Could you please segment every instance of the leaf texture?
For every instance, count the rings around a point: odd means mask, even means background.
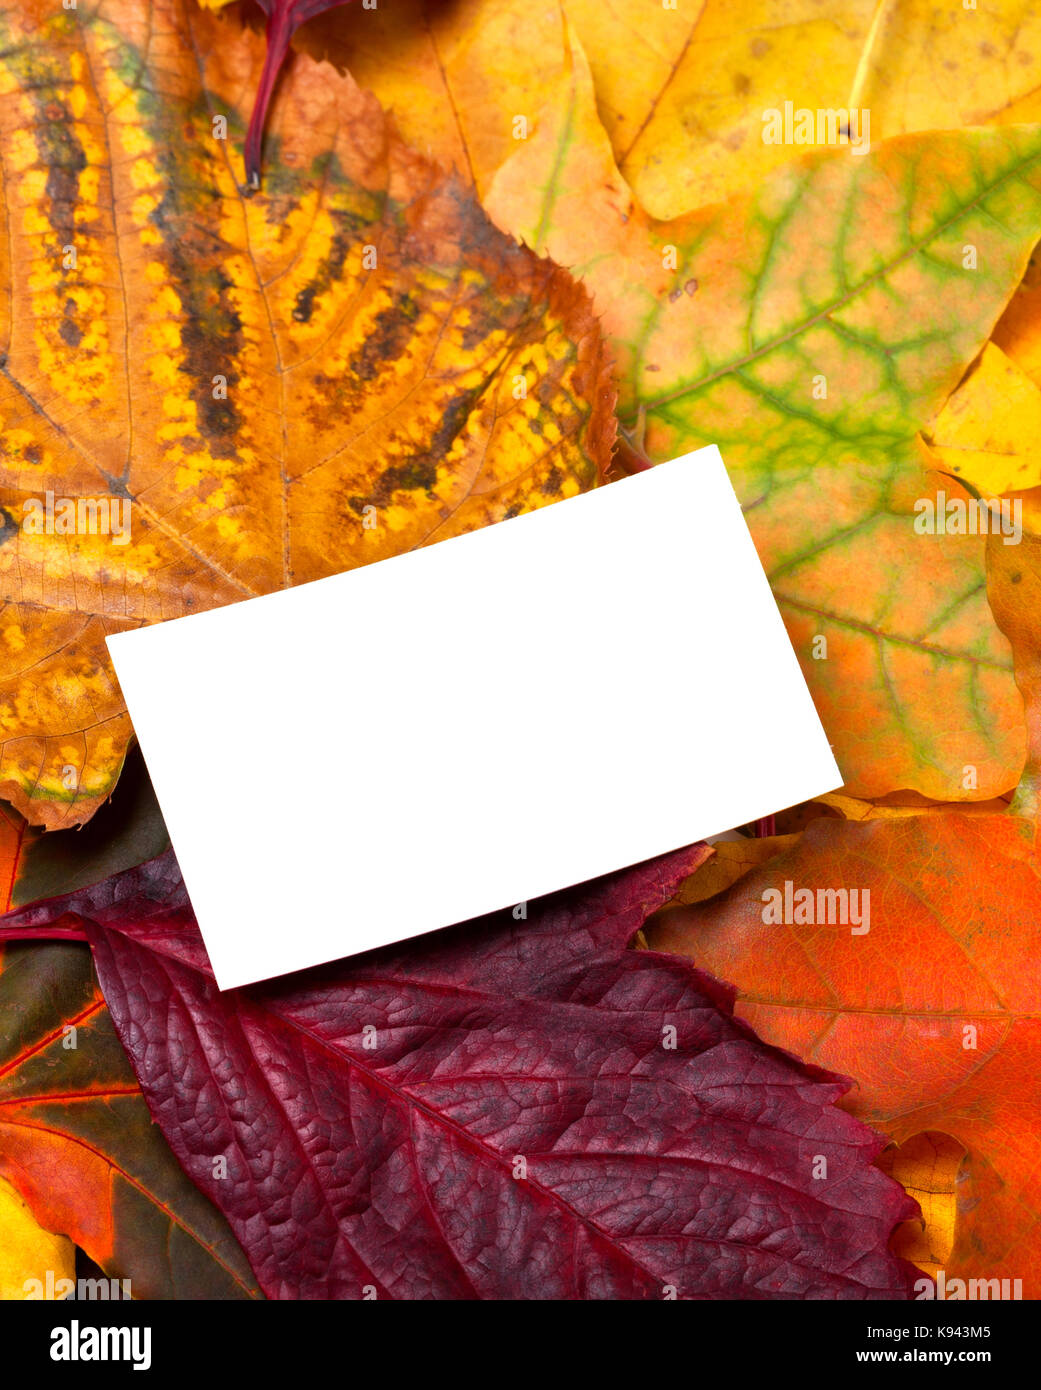
[[[52,829],[85,821],[111,791],[132,731],[104,646],[105,635],[338,572],[499,520],[592,487],[608,468],[615,430],[609,364],[587,296],[563,271],[508,243],[461,186],[403,145],[373,99],[328,67],[299,57],[275,94],[267,136],[272,165],[262,193],[246,198],[235,177],[244,117],[263,59],[263,39],[181,0],[124,0],[71,10],[35,2],[0,5],[0,146],[3,150],[0,341],[0,534],[0,790],[30,820]],[[85,507],[73,535],[48,520],[47,497]]]
[[[914,1210],[902,1191],[870,1164],[880,1141],[832,1104],[849,1084],[766,1047],[732,1018],[728,991],[675,959],[625,948],[647,915],[706,854],[698,847],[529,905],[527,921],[504,913],[266,986],[218,993],[171,855],[84,891],[10,916],[1,929],[41,929],[74,913],[90,937],[107,999],[152,1108],[187,1172],[222,1206],[271,1296],[402,1299],[883,1298],[907,1296],[909,1269],[885,1250],[893,1223]],[[227,1158],[227,1180],[214,1181],[214,1158]]]
[[[1007,645],[986,606],[983,537],[915,533],[915,504],[947,487],[917,434],[934,419],[983,344],[1020,278],[1041,228],[1041,129],[1020,127],[899,137],[858,158],[841,148],[806,157],[762,179],[754,192],[665,223],[646,217],[618,174],[596,111],[588,66],[576,42],[570,87],[496,177],[485,204],[500,224],[573,270],[589,287],[620,361],[620,413],[644,418],[648,457],[664,460],[711,441],[719,444],[850,793],[868,798],[907,788],[936,800],[988,799],[1016,785],[1024,744]]]
[[[246,1258],[219,1212],[185,1175],[154,1124],[98,988],[89,952],[85,946],[45,942],[0,946],[0,1174],[18,1190],[43,1228],[72,1238],[111,1279],[130,1279],[132,1296],[149,1299],[236,1299],[260,1297]]]

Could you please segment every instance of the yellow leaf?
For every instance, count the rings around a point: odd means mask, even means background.
[[[834,112],[870,113],[852,132],[872,144],[903,133],[988,123],[1030,122],[1041,118],[1041,14],[1033,0],[1004,0],[967,11],[959,1],[943,6],[923,0],[743,0],[737,12],[732,0],[676,0],[674,9],[654,0],[639,5],[589,0],[563,0],[562,7],[590,60],[599,111],[621,172],[644,207],[656,218],[668,218],[748,189],[806,147],[767,142],[767,112],[804,109],[816,114]],[[437,157],[471,169],[482,197],[490,176],[511,150],[513,117],[537,110],[563,66],[558,6],[521,0],[470,0],[470,4],[428,5],[422,0],[397,0],[372,12],[349,4],[304,25],[297,42],[311,52],[326,53],[394,110],[408,139]]]
[[[1029,488],[1041,482],[1041,391],[1028,375],[996,345],[990,341],[924,436],[931,452],[937,459],[937,467],[966,480],[983,496],[992,497],[1005,492]]]
[[[60,1279],[75,1279],[75,1245],[65,1237],[47,1232],[36,1223],[28,1207],[13,1187],[4,1179],[0,1177],[0,1300],[25,1300],[32,1292],[46,1298],[48,1286],[53,1290]],[[35,1290],[29,1281],[40,1281],[40,1291]],[[48,1271],[53,1278],[48,1282]]]
[[[1036,249],[1022,281],[993,332],[993,340],[1031,379],[1035,384],[1041,387],[1041,258]]]
[[[955,811],[968,815],[984,815],[1007,814],[1009,804],[1001,798],[978,802],[944,803],[926,803],[922,800],[915,804],[881,804],[857,798],[841,793],[829,793],[814,799],[810,806],[820,805],[834,809],[846,820],[861,822],[875,820],[897,819],[934,814],[947,814]]]
[[[67,12],[45,0],[0,2],[0,136],[5,152],[0,241],[0,429],[0,792],[32,821],[51,828],[84,822],[111,791],[132,731],[104,646],[105,635],[326,576],[504,519],[595,486],[609,466],[615,428],[609,360],[587,294],[565,273],[497,232],[468,191],[402,143],[372,97],[332,68],[298,55],[279,86],[268,124],[264,190],[252,198],[238,185],[242,137],[263,59],[263,38],[186,0],[140,0]],[[313,735],[316,770],[342,761],[338,730]],[[290,710],[266,751],[276,793],[279,740],[300,738]],[[336,639],[364,648],[364,617]]]
[[[476,4],[429,5],[429,0],[397,0],[373,10],[364,10],[358,2],[333,10],[302,26],[293,46],[349,72],[359,85],[373,92],[390,113],[409,144],[472,182],[482,197],[497,169],[534,130],[547,93],[558,80],[565,67],[563,17],[557,4],[524,5],[515,0],[481,0]]]

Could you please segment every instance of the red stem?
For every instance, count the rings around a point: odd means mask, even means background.
[[[0,942],[24,940],[37,942],[55,939],[64,939],[88,942],[87,934],[81,929],[77,928],[52,926],[38,929],[14,928],[6,928],[0,927]]]

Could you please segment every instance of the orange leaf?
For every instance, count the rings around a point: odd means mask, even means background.
[[[905,1232],[900,1248],[928,1268],[944,1266],[949,1279],[1022,1279],[1023,1297],[1041,1297],[1041,1204],[1035,1180],[1041,1159],[1041,991],[1041,837],[1037,829],[1041,781],[1041,648],[1036,617],[1041,608],[1041,488],[1024,495],[1022,542],[1009,547],[999,535],[988,540],[989,597],[997,619],[1012,643],[1018,684],[1026,703],[1030,753],[1011,814],[916,813],[895,819],[815,819],[796,843],[704,906],[671,908],[644,930],[651,947],[692,955],[701,967],[737,985],[738,1012],[765,1038],[823,1066],[857,1077],[857,1088],[846,1101],[858,1116],[890,1134],[905,1151],[890,1155],[892,1171],[930,1198],[924,1232]]]
[[[265,189],[249,199],[236,184],[242,132],[263,57],[263,39],[181,0],[142,0],[69,12],[47,2],[0,4],[0,137],[6,149],[0,244],[0,278],[9,283],[0,331],[0,590],[0,649],[8,656],[0,688],[0,791],[34,822],[53,828],[85,821],[111,790],[132,730],[103,645],[106,634],[325,576],[487,524],[594,486],[608,468],[614,433],[613,394],[605,351],[587,296],[564,272],[517,247],[490,225],[471,195],[401,143],[372,97],[330,68],[298,57],[280,85],[267,126]],[[233,799],[234,769],[214,769],[214,779]]]
[[[260,1296],[247,1261],[223,1218],[186,1176],[155,1126],[97,986],[88,948],[82,945],[36,944],[0,947],[4,967],[0,977],[0,1177],[11,1182],[45,1230],[68,1234],[111,1279],[130,1279],[132,1296],[143,1298],[247,1298]]]

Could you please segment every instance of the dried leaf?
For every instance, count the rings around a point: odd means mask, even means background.
[[[730,995],[709,978],[663,956],[624,949],[644,919],[706,854],[697,847],[529,905],[525,922],[507,912],[263,987],[217,992],[172,855],[59,901],[12,914],[0,930],[47,929],[75,912],[90,937],[109,1004],[156,1114],[185,1168],[226,1211],[268,1293],[279,1297],[394,1298],[879,1298],[907,1296],[910,1272],[884,1248],[894,1222],[913,1211],[903,1192],[869,1164],[879,1141],[831,1104],[847,1084],[764,1047],[730,1017]],[[215,1159],[226,1158],[227,1179],[214,1181]]]
[[[902,133],[985,124],[1031,122],[1041,116],[1041,29],[1032,0],[1004,0],[997,6],[938,6],[919,0],[743,0],[737,24],[732,0],[692,0],[635,6],[589,0],[470,0],[465,4],[440,4],[435,0],[396,0],[374,12],[348,6],[305,26],[298,39],[307,51],[330,56],[401,116],[407,137],[443,160],[472,168],[480,191],[512,145],[514,117],[524,115],[531,130],[538,124],[540,100],[562,69],[561,11],[589,57],[599,112],[619,168],[642,205],[655,217],[670,218],[750,188],[805,147],[767,141],[765,112],[804,109],[833,118],[834,130],[851,107],[859,117],[853,134],[873,145]]]
[[[0,4],[0,136],[6,151],[0,245],[20,248],[0,269],[10,291],[0,315],[0,504],[8,521],[0,536],[0,648],[10,656],[0,684],[0,791],[34,822],[53,828],[85,821],[112,789],[131,730],[106,654],[104,635],[330,574],[496,521],[593,486],[608,467],[614,434],[613,391],[598,327],[585,294],[560,270],[515,247],[491,226],[470,195],[402,144],[372,98],[330,68],[298,57],[275,94],[267,136],[273,160],[263,193],[244,200],[233,172],[244,122],[238,103],[256,88],[264,39],[198,10],[193,0],[111,0],[72,12],[46,2]],[[84,503],[80,532],[61,535],[45,506]],[[130,526],[130,541],[89,527],[96,516]],[[234,769],[213,769],[215,780],[234,807]]]
[[[1023,759],[1022,731],[1006,645],[984,599],[983,537],[915,533],[914,503],[952,485],[921,467],[928,459],[916,433],[931,422],[979,350],[1021,274],[1041,227],[1041,129],[1026,127],[901,137],[857,158],[842,149],[811,156],[762,180],[754,193],[670,222],[653,222],[639,210],[612,163],[609,144],[597,117],[587,65],[576,43],[569,96],[499,172],[486,202],[497,221],[579,274],[591,290],[619,359],[622,416],[643,412],[649,458],[660,461],[713,441],[722,451],[850,793],[869,798],[907,787],[937,800],[990,799],[1014,785]]]
[[[132,1295],[139,1298],[236,1299],[260,1296],[244,1256],[223,1217],[185,1175],[153,1122],[98,988],[88,949],[77,945],[38,943],[0,946],[0,1177],[9,1180],[46,1230],[68,1234],[111,1279],[130,1279]]]
[[[1018,365],[990,341],[964,380],[953,393],[928,432],[927,441],[937,467],[968,481],[980,495],[988,498],[1041,483],[1041,390]]]

